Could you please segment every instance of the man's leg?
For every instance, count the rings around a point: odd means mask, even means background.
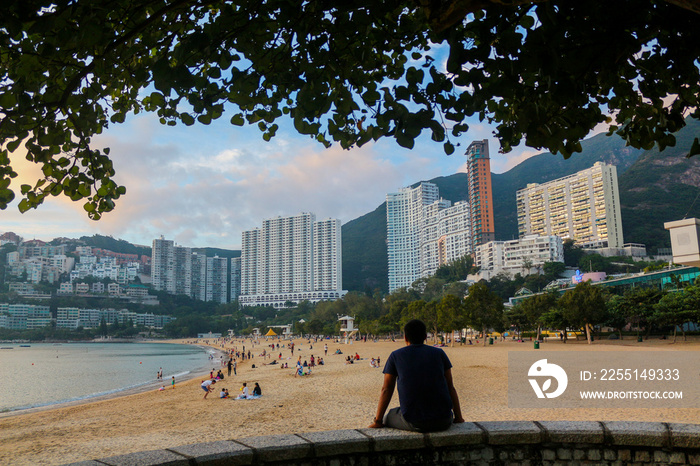
[[[385,415],[383,420],[383,424],[387,427],[410,431],[417,431],[409,422],[405,420],[398,406],[389,410]]]

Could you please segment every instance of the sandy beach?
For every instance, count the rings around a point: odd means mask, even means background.
[[[383,365],[390,352],[402,345],[400,341],[356,342],[352,345],[330,342],[324,366],[317,367],[309,377],[294,377],[292,366],[298,354],[308,361],[310,355],[323,356],[323,342],[313,343],[312,350],[307,340],[296,340],[294,360],[287,349],[283,349],[283,362],[289,362],[290,369],[281,369],[279,365],[262,365],[263,360],[259,355],[271,341],[264,341],[252,348],[248,339],[244,345],[255,354],[255,358],[238,363],[238,374],[216,384],[217,389],[204,401],[199,378],[177,382],[175,389],[157,390],[77,405],[31,412],[11,413],[0,416],[0,465],[61,464],[187,444],[253,436],[366,427],[370,424],[374,415],[383,377],[381,369],[370,367],[369,358],[380,357]],[[460,397],[464,418],[468,421],[518,420],[617,420],[696,423],[700,417],[700,409],[509,409],[507,399],[508,351],[535,351],[531,342],[521,343],[505,341],[484,347],[480,345],[447,347],[443,349],[452,361],[454,381]],[[547,342],[540,349],[550,351],[700,351],[700,342],[676,343],[656,340],[638,343],[633,339],[619,341],[601,341],[589,346],[584,342]],[[260,384],[264,396],[258,400],[239,401],[218,398],[219,388],[225,387],[235,396],[243,382]],[[357,353],[364,359],[352,365],[345,364],[345,356]],[[395,393],[391,406],[398,406],[398,397]],[[333,354],[339,347],[344,354]],[[242,342],[233,343],[240,349]]]

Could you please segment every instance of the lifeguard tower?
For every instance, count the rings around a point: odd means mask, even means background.
[[[252,331],[252,337],[256,340],[258,340],[261,334],[260,329],[261,328],[253,328]]]
[[[354,322],[355,318],[348,316],[343,316],[338,319],[341,323],[340,331],[342,332],[345,339],[345,344],[352,344],[354,335],[360,330],[354,326]]]

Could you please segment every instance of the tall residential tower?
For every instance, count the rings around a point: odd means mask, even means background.
[[[480,141],[473,141],[468,147],[466,153],[467,159],[468,189],[471,212],[470,216],[472,235],[471,239],[474,247],[495,240],[495,236],[492,189],[488,140],[484,139]]]
[[[518,230],[521,238],[531,234],[541,236],[556,235],[565,239],[570,238],[582,246],[618,248],[623,247],[623,239],[619,193],[616,166],[596,162],[592,168],[580,171],[572,175],[541,184],[528,184],[526,188],[517,191]]]
[[[245,306],[272,306],[278,308],[287,307],[288,303],[298,303],[305,300],[312,302],[340,299],[346,292],[342,288],[341,257],[341,234],[340,221],[336,219],[329,219],[316,222],[315,214],[304,213],[291,217],[280,217],[263,220],[262,228],[242,232],[241,278],[241,295],[238,301]]]

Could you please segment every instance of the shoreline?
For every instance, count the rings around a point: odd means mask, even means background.
[[[28,414],[43,412],[58,409],[78,406],[121,398],[144,393],[154,390],[163,385],[165,381],[151,380],[140,384],[136,386],[117,388],[109,391],[109,393],[87,395],[79,399],[73,399],[61,400],[43,405],[39,406],[35,406],[12,408],[5,410],[0,410],[0,419]],[[165,340],[151,341],[147,340],[135,341],[93,341],[86,342],[80,341],[67,343],[92,343],[96,344],[109,343],[140,343],[177,344],[201,347],[204,351],[214,349],[215,359],[224,354],[221,349],[201,343],[190,343],[180,340]],[[200,367],[192,369],[177,382],[182,383],[188,382],[193,379],[199,378],[209,373],[209,364]],[[51,343],[49,342],[39,342],[42,343]]]

